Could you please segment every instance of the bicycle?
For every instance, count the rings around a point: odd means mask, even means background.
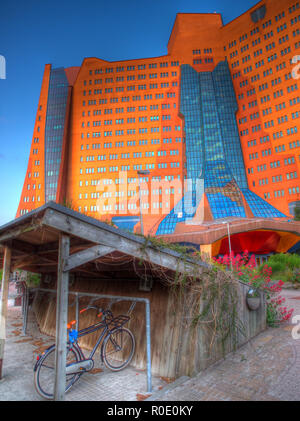
[[[131,331],[123,326],[130,320],[130,316],[126,315],[121,315],[114,317],[110,309],[104,310],[94,306],[88,306],[80,311],[80,313],[90,309],[95,309],[99,312],[97,317],[102,317],[101,321],[87,327],[78,331],[71,327],[76,323],[76,319],[67,324],[68,332],[66,373],[66,393],[78,381],[82,374],[92,370],[94,366],[94,362],[93,358],[101,342],[100,357],[105,366],[113,371],[119,371],[125,368],[131,362],[135,349],[135,339]],[[37,360],[34,369],[34,384],[38,393],[43,397],[50,400],[54,398],[55,366],[55,343],[49,347],[41,354],[37,356]],[[103,329],[94,347],[87,359],[85,356],[78,342],[78,338],[97,331]]]

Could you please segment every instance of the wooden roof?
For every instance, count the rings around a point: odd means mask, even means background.
[[[207,267],[206,263],[200,260],[185,259],[178,253],[169,249],[159,249],[146,239],[113,227],[100,221],[59,205],[54,202],[50,202],[0,227],[0,246],[9,246],[12,251],[12,270],[21,269],[38,273],[57,273],[59,237],[62,233],[70,236],[70,254],[64,263],[64,270],[78,273],[84,277],[98,278],[97,280],[114,278],[126,280],[138,279],[146,272],[153,272],[154,278],[162,270],[171,276],[178,271],[194,270],[195,266]],[[3,262],[3,251],[0,247],[0,262]]]

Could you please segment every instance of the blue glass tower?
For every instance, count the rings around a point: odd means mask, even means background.
[[[45,202],[56,200],[57,185],[61,161],[62,148],[65,125],[65,121],[68,92],[68,82],[64,68],[51,69],[49,85],[46,125],[45,130]]]
[[[193,218],[204,194],[208,201],[212,215],[214,219],[229,217],[246,217],[244,201],[246,201],[255,217],[286,217],[283,214],[251,191],[248,187],[243,157],[236,120],[236,114],[238,107],[227,61],[223,61],[218,64],[213,72],[197,72],[189,65],[181,65],[181,97],[180,110],[185,120],[186,148],[186,163],[188,183],[188,190],[183,198],[159,225],[156,235],[173,233],[178,222],[184,222]]]

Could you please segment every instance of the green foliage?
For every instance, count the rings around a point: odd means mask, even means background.
[[[161,238],[151,237],[152,236],[149,236],[145,237],[148,246],[150,241],[151,245],[158,249],[169,249],[174,251],[180,254],[181,255],[185,255],[190,258],[192,257],[188,248],[177,243],[170,243]]]
[[[258,268],[255,267],[255,258],[253,254],[249,259],[249,255],[246,249],[242,255],[238,254],[235,256],[232,252],[230,256],[219,257],[218,259],[214,259],[215,264],[226,266],[228,270],[232,271],[235,276],[247,283],[253,288],[261,290],[266,293],[267,311],[266,317],[268,326],[278,326],[279,323],[290,319],[294,310],[293,309],[287,310],[287,308],[282,306],[284,299],[280,296],[274,296],[279,292],[281,292],[284,281],[276,279],[276,282],[271,282],[272,267],[264,263]],[[286,266],[288,259],[291,267],[284,266],[286,275],[289,271],[293,274],[296,269],[292,269],[297,262],[294,256],[282,255],[276,255],[275,259],[273,259],[274,268],[282,269],[284,261]]]
[[[285,266],[282,262],[278,261],[268,261],[268,265],[272,268],[272,272],[273,276],[278,273],[280,272],[284,272],[285,268]],[[261,270],[263,268],[264,264],[262,264],[261,266],[260,264],[259,270]]]
[[[147,236],[137,233],[133,234],[139,237],[144,238],[145,242],[141,248],[142,251],[145,251],[148,246],[151,246],[158,250],[168,249],[173,251],[179,254],[183,260],[187,259],[196,261],[203,260],[201,254],[196,248],[189,246],[190,247],[184,246],[178,243],[172,243],[168,242],[162,238],[153,237],[149,235]]]
[[[185,268],[189,262],[188,270],[180,270],[176,269],[175,277],[168,278],[165,272],[161,271],[158,276],[162,282],[166,282],[175,296],[176,307],[175,312],[182,308],[182,323],[185,327],[194,328],[201,324],[203,328],[208,332],[211,339],[210,346],[210,350],[215,343],[221,343],[224,357],[226,353],[226,344],[231,344],[235,349],[237,346],[239,335],[245,335],[245,329],[239,317],[238,310],[239,295],[238,292],[238,280],[229,272],[225,271],[223,267],[214,266],[209,260],[207,267],[197,265],[192,263],[198,263],[203,260],[200,252],[196,249],[184,246],[174,243],[169,243],[162,239],[149,236],[145,237],[145,241],[140,250],[146,252],[146,248],[150,245],[159,251],[166,249],[173,250],[179,254],[178,263],[182,263]],[[141,265],[144,259],[140,259]]]
[[[288,267],[292,269],[299,268],[300,266],[300,256],[296,254],[292,254],[286,253],[287,254],[281,253],[279,254],[275,254],[269,258],[268,263],[270,267],[273,262],[277,262],[281,263],[283,268]]]
[[[28,287],[36,287],[40,285],[41,279],[41,275],[37,273],[27,272],[29,271],[18,270],[18,274],[17,277],[20,281],[21,280],[25,281]]]
[[[36,273],[28,272],[20,270],[18,270],[18,278],[21,279],[25,280],[28,287],[38,287],[41,281],[41,275]],[[3,269],[0,269],[0,286],[1,288],[2,279]]]
[[[270,305],[268,305],[266,310],[267,324],[270,327],[278,327],[278,313],[276,308]]]
[[[27,278],[26,282],[29,287],[31,286],[38,287],[41,281],[41,275],[36,273],[27,272]]]
[[[74,205],[72,200],[69,200],[65,197],[60,204],[63,206],[72,210],[75,210],[75,205]]]
[[[294,213],[295,211],[294,220],[296,221],[300,221],[300,206],[298,206],[296,207]]]
[[[199,313],[194,317],[193,324],[194,326],[201,322],[211,333],[211,347],[215,341],[221,344],[224,357],[226,353],[226,345],[230,342],[235,350],[237,348],[239,336],[246,336],[245,328],[239,317],[238,310],[239,295],[238,294],[238,281],[232,277],[231,273],[221,271],[216,267],[210,273],[203,285],[202,300],[203,306]]]
[[[289,282],[300,283],[300,255],[297,254],[282,253],[276,254],[270,257],[267,263],[272,269],[272,274],[271,276],[272,280],[282,279],[285,282]],[[262,269],[263,265],[261,265],[259,269]]]

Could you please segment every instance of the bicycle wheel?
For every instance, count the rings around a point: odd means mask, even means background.
[[[35,387],[38,393],[43,397],[47,399],[54,399],[55,372],[55,344],[49,348],[39,361],[36,371],[34,373],[34,381]],[[78,351],[73,347],[72,349],[68,348],[66,358],[67,364],[74,363],[80,361],[80,357]],[[79,379],[80,375],[76,374],[67,374],[66,377],[66,392],[70,389],[73,384]]]
[[[130,362],[134,354],[135,348],[135,341],[134,337],[132,333],[129,329],[125,328],[117,328],[105,337],[102,348],[102,359],[107,368],[114,371],[119,371],[127,366]]]

